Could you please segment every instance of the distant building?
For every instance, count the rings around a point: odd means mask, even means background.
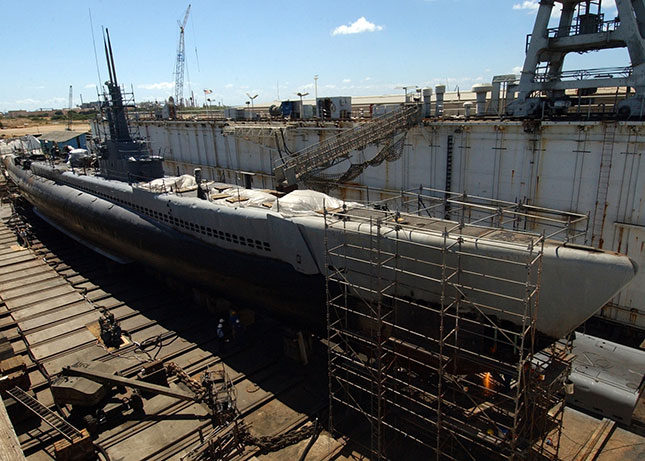
[[[78,107],[82,110],[92,109],[96,110],[100,110],[101,102],[99,101],[94,101],[90,102],[85,102],[83,103]]]
[[[74,148],[86,148],[86,132],[70,131],[54,131],[52,132],[42,134],[38,139],[40,140],[43,150],[46,151],[50,149],[56,143],[61,151],[68,145]]]
[[[43,109],[39,110],[30,111],[24,110],[11,110],[7,112],[7,117],[11,118],[24,117],[32,117],[51,116],[55,110],[52,109]]]

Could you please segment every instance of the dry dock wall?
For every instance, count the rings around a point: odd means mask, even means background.
[[[510,201],[522,200],[538,206],[589,214],[587,243],[629,255],[642,268],[635,280],[604,309],[601,315],[619,322],[645,328],[645,242],[645,165],[642,160],[645,138],[645,123],[626,121],[585,122],[553,121],[542,122],[502,121],[426,121],[423,125],[409,130],[401,159],[366,169],[354,182],[371,187],[396,190],[417,188],[421,185]],[[281,127],[287,148],[292,152],[338,133],[340,129],[332,125],[296,124],[251,125],[231,122],[174,121],[167,122],[139,122],[140,133],[149,139],[153,150],[166,156],[166,173],[191,173],[195,167],[201,167],[206,178],[239,182],[235,170],[255,171],[254,187],[274,187],[270,171],[281,155],[276,148],[276,137]],[[362,163],[377,155],[378,146],[371,146],[324,173],[345,171],[351,163]],[[340,191],[349,198],[350,191]]]

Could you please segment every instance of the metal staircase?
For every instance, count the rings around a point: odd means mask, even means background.
[[[83,437],[83,434],[77,429],[66,421],[60,416],[43,405],[40,402],[18,387],[6,391],[8,395],[34,413],[70,442],[74,439]]]
[[[317,171],[331,166],[338,160],[349,156],[353,151],[361,149],[372,143],[394,136],[398,132],[408,128],[416,122],[421,113],[420,105],[404,105],[401,108],[375,119],[371,122],[341,133],[331,138],[303,149],[273,169],[277,182],[287,186],[294,185],[307,176]]]

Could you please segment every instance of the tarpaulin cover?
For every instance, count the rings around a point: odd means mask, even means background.
[[[310,214],[314,212],[322,212],[324,207],[328,210],[343,208],[343,203],[349,208],[360,206],[360,204],[351,202],[346,202],[332,197],[323,193],[311,190],[296,190],[279,199],[279,203],[277,202],[273,204],[272,210],[277,211],[286,216],[304,214]]]
[[[197,184],[194,177],[190,175],[180,175],[182,176],[166,177],[153,180],[146,184],[146,188],[156,192],[179,191],[179,192],[189,190],[196,188]]]
[[[232,207],[247,207],[251,206],[256,207],[262,207],[269,208],[263,204],[270,204],[275,202],[276,198],[275,196],[262,190],[239,188],[234,187],[220,191],[222,192],[215,191],[210,197],[227,195],[224,197],[213,200],[213,203],[223,206]]]

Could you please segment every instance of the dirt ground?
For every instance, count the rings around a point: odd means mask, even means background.
[[[67,129],[67,123],[65,122],[58,123],[54,122],[48,122],[50,123],[25,126],[11,127],[0,129],[0,138],[10,139],[22,136],[28,134],[41,134],[53,131],[61,131]],[[73,131],[90,131],[90,124],[83,122],[74,122],[71,127]],[[3,119],[3,125],[7,125]]]

